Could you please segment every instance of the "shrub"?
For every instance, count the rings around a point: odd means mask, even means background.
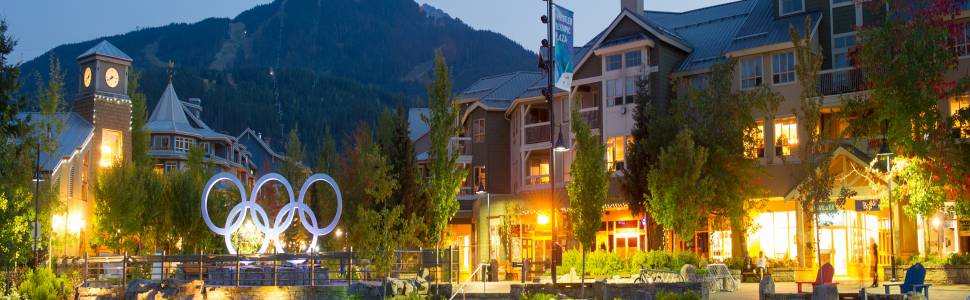
[[[970,254],[963,255],[955,253],[951,253],[953,254],[948,255],[945,260],[945,265],[970,265]]]
[[[69,287],[65,276],[57,276],[48,268],[36,268],[38,269],[28,271],[20,285],[18,291],[22,296],[28,299],[56,299],[65,298],[68,294]]]
[[[678,293],[665,291],[660,291],[657,295],[656,299],[659,300],[701,300],[700,296],[695,293],[691,291],[687,291],[682,293]]]
[[[625,265],[623,259],[618,254],[604,251],[593,252],[587,253],[586,273],[592,275],[608,275],[610,276],[619,274],[625,270]]]
[[[680,252],[673,256],[671,262],[665,267],[669,270],[679,271],[682,266],[688,264],[694,265],[696,267],[701,268],[706,266],[706,262],[702,266],[700,257],[696,253],[690,252]]]
[[[565,271],[562,271],[568,273],[571,268],[575,268],[577,274],[581,272],[582,262],[582,252],[577,249],[571,249],[563,252],[562,261],[559,268]]]
[[[722,263],[723,263],[730,269],[739,270],[743,269],[744,265],[744,258],[742,257],[731,257],[723,260]]]
[[[544,293],[539,292],[541,293],[525,293],[521,295],[519,299],[522,300],[541,300],[558,299],[558,296],[554,294]]]

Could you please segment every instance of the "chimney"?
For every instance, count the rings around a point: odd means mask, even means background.
[[[644,9],[644,0],[620,0],[621,2],[621,11],[625,9],[627,10],[631,10],[633,12],[639,13],[643,13]]]

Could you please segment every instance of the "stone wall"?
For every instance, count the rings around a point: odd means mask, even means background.
[[[925,283],[932,284],[941,284],[945,285],[958,284],[970,284],[970,265],[955,265],[951,266],[925,267],[926,273]],[[907,267],[897,266],[897,275],[901,281],[905,278]],[[891,267],[884,267],[884,276],[879,279],[885,280],[891,277]]]
[[[599,281],[592,283],[586,283],[585,295],[587,298],[602,299],[642,299],[649,300],[656,299],[656,294],[662,291],[681,293],[688,291],[692,291],[700,295],[704,299],[709,299],[709,292],[707,287],[703,284],[698,282],[678,283],[661,283],[645,284],[623,283],[607,283]],[[511,299],[518,299],[523,293],[540,293],[563,294],[570,298],[579,298],[581,295],[581,284],[558,284],[554,286],[551,284],[513,284],[511,287]]]

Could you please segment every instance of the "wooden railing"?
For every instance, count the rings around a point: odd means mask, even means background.
[[[549,142],[551,137],[551,126],[547,121],[546,123],[532,124],[527,125],[524,128],[525,144],[532,144],[545,142]]]

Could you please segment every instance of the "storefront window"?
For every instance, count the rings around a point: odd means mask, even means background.
[[[119,161],[123,158],[122,154],[123,146],[122,134],[120,131],[107,129],[103,129],[101,143],[101,152],[99,164],[102,167],[108,167]]]
[[[761,250],[767,257],[775,259],[792,259],[797,256],[796,235],[796,223],[794,211],[785,211],[783,212],[767,212],[759,214],[758,221],[759,228],[755,235],[758,237]]]

